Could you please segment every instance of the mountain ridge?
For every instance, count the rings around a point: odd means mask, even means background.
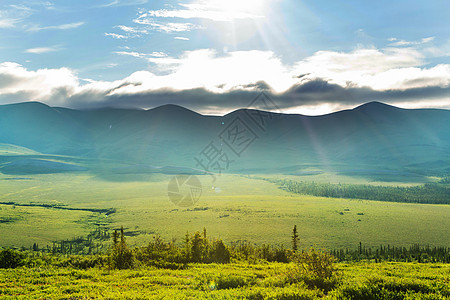
[[[319,117],[347,111],[370,110],[378,109],[382,108],[384,110],[388,109],[393,110],[426,111],[450,111],[449,109],[439,108],[402,108],[379,101],[372,101],[361,104],[349,109],[345,109],[320,115],[310,115],[294,113],[290,113],[276,112],[259,109],[249,108],[239,108],[222,115],[213,114],[215,115],[203,114],[201,113],[178,104],[165,104],[148,109],[132,108],[120,108],[110,107],[79,109],[56,106],[51,106],[39,101],[31,101],[27,102],[22,102],[0,105],[0,107],[28,106],[39,107],[45,107],[55,109],[62,109],[66,110],[87,112],[110,111],[119,111],[142,112],[154,112],[161,111],[176,110],[194,113],[198,115],[205,116],[223,117],[240,111],[253,110],[264,112],[270,112],[275,114],[290,115],[296,115],[308,117]]]
[[[324,170],[347,169],[390,169],[427,173],[427,165],[433,173],[445,172],[445,164],[434,162],[443,161],[450,165],[450,111],[437,109],[404,109],[378,102],[370,102],[351,109],[319,116],[275,113],[270,115],[263,111],[242,109],[220,116],[203,115],[178,105],[166,105],[147,110],[113,109],[79,110],[52,107],[35,102],[0,106],[0,143],[23,147],[42,154],[74,156],[96,161],[113,161],[122,166],[141,164],[159,167],[172,166],[199,169],[195,159],[210,143],[216,143],[230,158],[225,172],[238,172],[242,170],[277,170],[294,166],[312,166]],[[232,136],[230,126],[247,126],[252,142],[242,151],[237,151],[224,142],[224,138]],[[263,119],[255,119],[257,114],[265,114],[264,127],[257,123]],[[4,155],[2,161],[7,162]]]

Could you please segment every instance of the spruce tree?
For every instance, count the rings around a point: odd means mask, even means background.
[[[114,232],[113,237],[113,247],[112,252],[110,256],[110,266],[115,269],[125,269],[133,267],[133,254],[132,250],[128,248],[125,239],[123,227],[121,227],[120,234],[120,243],[118,240],[118,235],[117,231]]]
[[[292,242],[293,250],[296,251],[298,250],[298,236],[299,238],[296,225],[294,225],[292,236]]]
[[[116,229],[113,233],[113,246],[116,246],[118,243],[118,239],[119,235]]]

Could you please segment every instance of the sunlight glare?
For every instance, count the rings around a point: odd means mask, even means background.
[[[221,0],[199,0],[196,4],[203,5],[214,10],[231,13],[235,12],[248,13],[258,13],[262,12],[265,6],[265,0],[244,0],[246,1],[238,0],[229,0],[225,1]]]

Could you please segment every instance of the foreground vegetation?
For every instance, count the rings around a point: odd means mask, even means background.
[[[225,245],[221,239],[208,239],[206,231],[186,234],[183,246],[178,248],[173,241],[167,242],[157,236],[144,247],[129,248],[123,229],[113,232],[111,246],[106,253],[91,255],[74,255],[57,253],[53,247],[52,252],[38,251],[20,251],[9,249],[0,250],[0,291],[0,296],[6,299],[50,298],[55,299],[91,298],[160,299],[166,298],[177,299],[365,299],[445,299],[450,297],[450,264],[435,263],[441,259],[450,262],[449,249],[412,247],[409,252],[405,249],[383,248],[378,257],[387,257],[391,260],[412,260],[416,262],[387,262],[377,258],[375,263],[370,262],[369,252],[362,245],[354,252],[345,251],[345,258],[362,261],[347,263],[336,263],[337,259],[330,253],[313,250],[296,250],[299,245],[297,227],[293,229],[291,242],[294,250],[266,245],[258,246],[248,243]],[[414,257],[415,251],[421,254]],[[61,253],[68,253],[60,248]],[[421,258],[424,254],[428,260]]]
[[[444,299],[450,298],[449,231],[449,205],[398,203],[309,196],[279,189],[273,183],[257,179],[225,175],[216,183],[220,190],[207,189],[210,178],[199,176],[205,186],[202,197],[196,207],[182,208],[174,206],[167,198],[167,181],[171,178],[146,176],[138,180],[105,180],[85,175],[41,175],[28,180],[13,179],[0,181],[1,194],[0,215],[2,246],[25,246],[26,252],[8,249],[0,251],[0,299],[77,299],[81,298],[172,299]],[[292,224],[298,224],[297,242],[294,248]],[[330,249],[326,252],[306,250],[311,247]],[[207,226],[208,234],[194,231]],[[123,223],[125,230],[121,235],[119,228]],[[209,236],[221,236],[211,240]]]
[[[324,299],[406,299],[448,299],[450,295],[450,264],[383,263],[337,263],[333,277],[318,286],[314,276],[307,273],[298,273],[296,263],[283,264],[279,263],[265,263],[251,264],[242,262],[229,264],[189,264],[185,269],[179,270],[164,269],[153,267],[140,267],[129,270],[116,270],[99,267],[82,270],[71,267],[24,267],[0,271],[0,294],[3,299],[88,299],[92,298],[107,299],[250,299]]]

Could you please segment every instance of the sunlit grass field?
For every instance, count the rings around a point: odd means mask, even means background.
[[[97,269],[79,270],[68,268],[55,268],[46,270],[39,268],[32,269],[24,268],[1,270],[0,275],[0,293],[3,299],[118,299],[258,299],[448,299],[450,295],[450,266],[441,264],[385,263],[367,263],[337,264],[337,276],[339,284],[332,290],[327,293],[320,289],[308,286],[303,282],[290,282],[289,274],[293,268],[292,264],[269,263],[256,265],[242,264],[212,265],[195,264],[184,270],[170,270],[146,268],[131,270],[117,270]]]
[[[34,243],[44,246],[58,240],[85,235],[101,223],[111,229],[117,229],[123,226],[129,235],[127,239],[130,246],[146,244],[155,233],[167,240],[174,238],[180,243],[187,231],[191,233],[207,227],[209,236],[220,238],[228,243],[239,240],[245,240],[259,244],[265,243],[283,245],[289,248],[292,228],[296,224],[299,231],[301,248],[315,247],[322,248],[356,248],[360,241],[369,248],[382,245],[408,246],[414,243],[436,246],[447,246],[450,239],[450,205],[412,204],[326,198],[293,194],[279,189],[274,183],[239,175],[221,175],[214,183],[211,176],[198,176],[203,186],[202,195],[195,206],[185,208],[179,207],[170,202],[167,193],[168,183],[172,176],[159,174],[145,175],[96,175],[81,173],[79,174],[31,175],[26,179],[0,175],[0,202],[13,202],[19,204],[39,203],[64,205],[69,207],[85,209],[102,208],[116,208],[117,212],[109,215],[84,211],[63,210],[52,208],[5,205],[0,205],[0,239],[0,246],[30,246]],[[309,180],[334,182],[351,181],[350,177],[333,175],[308,176]],[[365,178],[354,178],[354,183],[369,183]],[[404,185],[417,184],[413,182],[400,182]],[[305,181],[305,175],[298,178]]]

